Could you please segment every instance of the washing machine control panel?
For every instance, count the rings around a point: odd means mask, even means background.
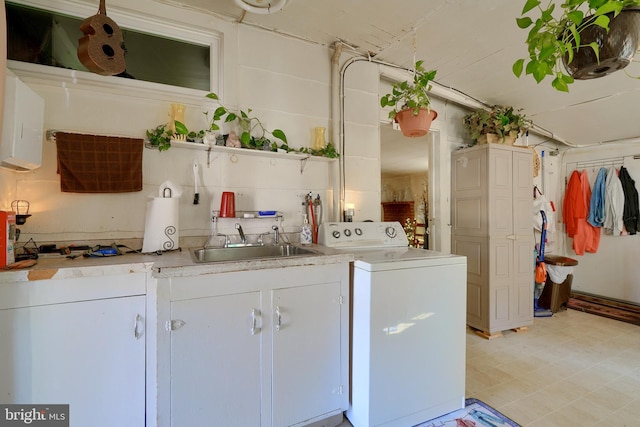
[[[327,222],[320,225],[318,233],[318,243],[325,246],[336,248],[371,248],[394,247],[404,247],[408,246],[408,240],[405,232],[402,226],[399,222]]]

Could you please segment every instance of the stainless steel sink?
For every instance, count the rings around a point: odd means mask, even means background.
[[[297,256],[319,255],[316,251],[291,245],[276,245],[272,246],[253,246],[226,248],[199,248],[191,249],[190,253],[193,261],[197,263],[239,261],[246,260],[272,258],[292,257]]]

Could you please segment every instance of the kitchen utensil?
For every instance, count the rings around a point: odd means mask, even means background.
[[[220,209],[220,217],[227,218],[232,218],[236,216],[235,205],[235,194],[232,192],[223,192],[222,195]]]
[[[193,204],[195,205],[199,204],[199,194],[198,190],[199,180],[199,163],[194,159],[193,163],[194,185],[194,197]]]

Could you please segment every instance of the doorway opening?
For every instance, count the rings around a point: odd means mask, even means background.
[[[423,137],[411,138],[405,137],[388,122],[382,122],[380,126],[381,160],[381,217],[383,221],[398,221],[404,226],[411,246],[426,249],[436,249],[438,239],[429,239],[433,234],[433,213],[431,207],[435,206],[432,185],[436,165],[432,162],[437,136],[433,131]]]

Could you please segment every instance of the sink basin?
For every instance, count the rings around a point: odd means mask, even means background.
[[[319,255],[315,251],[291,245],[279,245],[275,246],[261,246],[245,247],[223,248],[197,248],[190,251],[193,261],[197,263],[214,262],[224,262],[271,258],[278,258],[311,255]]]

